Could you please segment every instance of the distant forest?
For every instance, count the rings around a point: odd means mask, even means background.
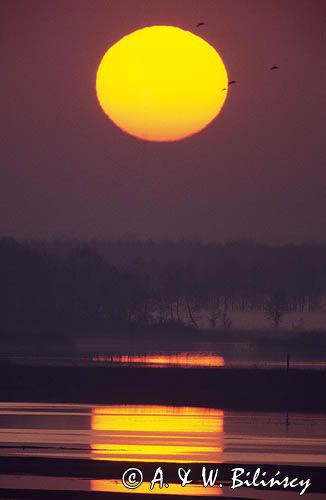
[[[224,244],[208,244],[193,242],[110,241],[85,243],[76,241],[32,242],[19,242],[9,238],[0,238],[0,334],[13,331],[40,330],[52,331],[56,328],[109,330],[115,328],[126,328],[136,325],[190,325],[194,328],[199,327],[196,314],[201,310],[206,311],[210,328],[231,327],[229,316],[231,311],[264,311],[273,326],[278,327],[284,314],[290,311],[313,311],[319,309],[326,290],[326,245],[304,245],[268,246],[245,240]]]

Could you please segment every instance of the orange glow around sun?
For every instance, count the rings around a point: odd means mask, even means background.
[[[171,26],[154,26],[138,30],[122,38],[106,52],[98,68],[96,80],[96,88],[98,100],[103,110],[116,125],[126,132],[143,140],[163,142],[168,141],[175,141],[191,136],[206,127],[219,113],[226,99],[228,78],[223,61],[214,48],[201,38],[190,32]]]

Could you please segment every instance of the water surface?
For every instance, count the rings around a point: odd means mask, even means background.
[[[288,464],[304,465],[308,468],[317,465],[326,466],[326,416],[321,414],[291,414],[287,417],[284,413],[235,412],[203,407],[135,405],[71,405],[24,403],[0,403],[0,452],[1,456],[65,458],[69,468],[69,460],[84,458],[92,461],[103,460],[110,462],[126,462],[126,469],[134,464],[151,463],[155,465],[193,463],[219,463]],[[104,479],[56,477],[15,475],[0,475],[0,488],[63,489],[69,491],[103,491],[112,493],[127,492],[118,476]],[[220,487],[206,489],[197,483],[185,488],[173,483],[166,489],[155,493],[180,495],[219,496],[224,495],[251,498],[271,500],[291,500],[298,497],[298,493],[244,489],[233,491],[227,483]],[[136,493],[150,494],[149,482],[145,481]],[[326,496],[308,493],[304,497],[318,500]]]

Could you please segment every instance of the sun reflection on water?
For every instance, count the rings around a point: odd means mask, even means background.
[[[92,410],[91,425],[91,450],[93,459],[144,462],[220,462],[223,451],[223,441],[224,413],[220,410],[204,408],[128,405],[122,406],[96,407]]]
[[[150,490],[150,482],[143,482],[138,489],[129,490],[123,486],[122,482],[118,480],[91,480],[91,490],[94,491],[116,493],[127,493],[150,494],[156,494],[160,493],[165,495],[200,496],[220,496],[223,492],[219,486],[211,488],[211,487],[206,488],[200,484],[189,484],[184,487],[179,484],[169,484],[169,488],[165,488],[161,490],[156,486],[153,490]]]
[[[176,353],[157,354],[139,355],[125,355],[113,356],[101,355],[93,356],[92,361],[97,362],[127,365],[134,365],[156,367],[170,367],[207,368],[215,368],[224,367],[224,359],[222,356],[218,356],[212,353],[199,354],[184,352],[180,352]]]

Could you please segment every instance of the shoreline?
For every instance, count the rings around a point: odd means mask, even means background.
[[[26,402],[98,404],[140,404],[186,406],[205,406],[228,410],[278,411],[291,412],[326,412],[326,399],[321,396],[320,388],[326,387],[326,371],[302,370],[267,369],[197,368],[170,368],[87,366],[83,367],[51,366],[31,366],[0,364],[0,400],[7,402]]]

